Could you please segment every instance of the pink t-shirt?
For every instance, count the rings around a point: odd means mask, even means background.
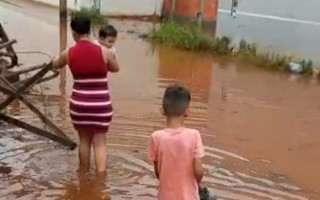
[[[204,150],[200,134],[197,130],[184,128],[180,128],[176,129],[164,129],[153,133],[150,139],[149,148],[149,157],[150,161],[158,163],[158,168],[160,175],[160,179],[158,195],[158,200],[199,200],[198,190],[198,186],[194,172],[193,161],[194,163],[194,158],[199,158],[204,156]]]

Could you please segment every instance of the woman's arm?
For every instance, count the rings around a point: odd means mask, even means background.
[[[57,69],[65,67],[68,63],[68,52],[69,51],[65,50],[53,61],[53,64],[54,68],[58,68]]]
[[[117,61],[114,56],[113,52],[103,47],[102,48],[103,56],[105,61],[108,65],[108,71],[115,73],[119,71],[120,69]]]

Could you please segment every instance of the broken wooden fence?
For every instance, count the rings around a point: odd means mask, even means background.
[[[58,72],[53,69],[52,63],[28,67],[23,67],[18,65],[18,57],[12,45],[17,42],[14,40],[10,40],[0,23],[0,90],[6,97],[0,103],[0,119],[8,123],[24,129],[57,142],[72,149],[76,148],[76,144],[60,129],[50,120],[33,105],[26,95],[31,88],[35,85],[52,79],[58,76]],[[1,112],[15,100],[16,98],[25,104],[29,108],[52,132],[44,130],[9,116]],[[21,79],[20,75],[24,75],[29,72],[33,72],[35,74],[28,78]],[[53,75],[46,76],[50,71]],[[13,70],[13,68],[18,68],[18,70]]]

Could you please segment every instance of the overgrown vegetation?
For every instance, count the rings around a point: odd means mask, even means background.
[[[230,38],[226,37],[219,38],[211,36],[201,29],[193,25],[180,25],[174,22],[169,21],[160,25],[160,27],[152,31],[149,37],[150,41],[160,44],[166,44],[174,47],[192,51],[205,52],[217,55],[231,55],[236,57],[239,59],[252,62],[262,67],[284,71],[293,71],[294,67],[298,66],[298,69],[295,69],[298,74],[312,74],[313,72],[312,61],[303,60],[299,61],[295,61],[289,56],[282,55],[277,53],[258,51],[257,46],[242,40],[238,46],[232,46]]]
[[[239,45],[238,50],[236,54],[239,58],[251,61],[263,67],[268,68],[284,71],[295,71],[298,73],[311,75],[313,72],[313,64],[311,60],[293,60],[293,58],[289,56],[278,54],[280,53],[269,52],[271,51],[263,52],[259,52],[256,45],[248,43],[244,40],[242,40]],[[292,65],[296,65],[299,69],[294,70]]]
[[[214,52],[220,55],[228,55],[231,51],[230,46],[230,42],[229,38],[225,37],[221,38],[213,38],[208,35],[202,30],[198,28],[194,25],[188,26],[181,26],[173,22],[168,22],[161,24],[159,28],[153,31],[150,36],[150,39],[154,42],[161,44],[167,44],[171,46],[188,50],[196,51],[209,52]]]

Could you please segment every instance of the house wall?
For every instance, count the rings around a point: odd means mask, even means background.
[[[223,35],[228,36],[233,39],[236,44],[242,39],[244,39],[250,42],[258,43],[259,48],[275,51],[294,56],[314,59],[316,61],[320,62],[319,56],[320,36],[319,38],[320,28],[320,16],[319,12],[320,4],[320,0],[238,0],[238,14],[236,18],[232,18],[230,15],[231,0],[220,0],[217,32],[219,36]]]
[[[68,8],[73,9],[79,9],[81,7],[91,7],[93,4],[93,0],[67,0]],[[49,5],[58,7],[59,5],[60,0],[33,0],[35,1],[47,4]]]
[[[134,0],[136,1],[131,0],[68,0],[68,8],[73,9],[79,9],[82,7],[92,7],[95,1],[98,5],[100,1],[100,9],[102,14],[111,15],[116,15],[139,16],[147,16],[156,14],[160,17],[163,3],[163,0]],[[59,6],[59,0],[33,0],[43,3],[54,6]]]
[[[136,1],[130,0],[101,0],[101,10],[102,14],[111,15],[116,15],[137,16],[148,16],[156,14],[156,15],[160,16],[161,14],[162,7],[163,3],[163,0],[134,0]]]

